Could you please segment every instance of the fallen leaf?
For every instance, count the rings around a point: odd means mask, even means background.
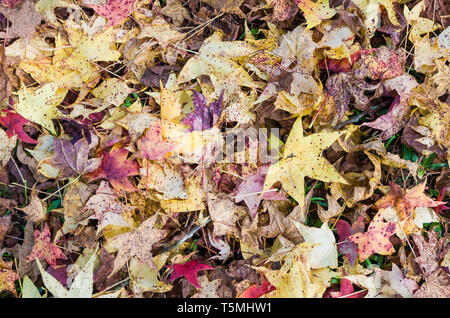
[[[20,114],[10,112],[6,112],[6,116],[0,117],[0,124],[6,128],[6,133],[10,139],[15,134],[23,143],[37,144],[37,141],[33,139],[23,130],[23,126],[30,123],[24,118]]]
[[[159,214],[156,214],[145,221],[138,227],[124,234],[119,235],[115,237],[110,241],[110,245],[118,249],[118,253],[114,263],[114,268],[110,276],[116,273],[126,264],[128,260],[135,256],[142,262],[149,264],[150,268],[154,268],[151,250],[153,244],[157,243],[167,235],[167,231],[158,229],[155,226]]]
[[[57,267],[56,262],[59,259],[67,259],[66,255],[62,252],[60,248],[53,243],[51,243],[51,237],[50,230],[46,222],[43,231],[35,230],[34,235],[35,243],[31,252],[26,259],[27,262],[37,259],[45,260],[51,267],[55,268]]]
[[[362,233],[357,233],[347,237],[348,239],[358,245],[359,262],[362,262],[375,253],[383,255],[390,255],[395,252],[395,250],[389,239],[392,235],[394,235],[397,227],[397,223],[384,222],[382,211],[379,211],[374,217],[366,232]]]
[[[191,260],[187,262],[182,264],[174,264],[169,267],[173,269],[172,273],[168,280],[170,282],[171,282],[180,277],[185,277],[192,285],[198,289],[201,289],[197,276],[197,272],[204,270],[211,270],[215,269],[215,268],[205,264],[199,262],[195,260]]]
[[[344,132],[326,132],[314,134],[304,137],[301,117],[299,117],[294,124],[286,142],[282,160],[279,162],[270,166],[264,184],[263,191],[267,191],[276,181],[281,181],[285,190],[289,194],[302,206],[304,206],[304,177],[306,176],[326,182],[338,182],[346,184],[346,180],[340,176],[333,166],[322,157],[320,157],[320,153],[331,145]]]
[[[38,259],[37,263],[42,276],[43,281],[47,289],[52,293],[54,297],[59,298],[91,298],[93,293],[93,277],[94,263],[97,257],[97,248],[91,257],[82,270],[77,274],[72,283],[69,290],[65,289],[58,280],[57,280],[51,275],[46,272],[43,268]]]
[[[13,270],[12,269],[12,265],[7,263],[2,260],[0,260],[0,292],[5,290],[11,293],[15,296],[17,297],[17,293],[14,282],[19,279],[20,279],[19,275]]]
[[[104,17],[108,19],[108,23],[107,26],[114,26],[120,23],[133,12],[135,0],[108,0],[106,4],[102,6],[96,5],[89,5],[90,8],[94,9],[95,12]]]
[[[316,269],[324,267],[337,268],[338,264],[338,256],[337,247],[334,236],[332,232],[329,228],[327,222],[323,223],[320,229],[313,227],[309,227],[299,222],[295,222],[296,227],[307,243],[313,243],[319,245],[314,247],[309,255],[309,261],[311,269]]]
[[[126,192],[132,192],[136,190],[131,184],[127,177],[139,174],[138,165],[136,161],[127,160],[128,150],[121,148],[115,148],[104,156],[99,167],[88,175],[90,181],[92,181],[103,177],[109,181],[116,191],[121,192],[122,190]]]
[[[61,89],[58,88],[58,84],[54,83],[49,83],[37,89],[29,89],[24,86],[22,88],[18,93],[19,98],[18,103],[14,104],[14,108],[18,114],[31,121],[41,125],[55,135],[56,133],[52,120],[60,117],[61,113],[57,108],[63,100],[66,94],[67,90]]]

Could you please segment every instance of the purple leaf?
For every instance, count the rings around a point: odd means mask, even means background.
[[[358,233],[363,232],[364,228],[364,224],[362,222],[362,217],[359,217],[357,222],[355,222],[352,227],[348,222],[339,219],[336,223],[336,227],[338,234],[339,238],[337,246],[339,252],[347,257],[351,266],[355,265],[358,255],[358,245],[348,239],[349,236]]]
[[[257,172],[250,175],[246,177],[244,181],[239,184],[236,195],[235,200],[236,203],[243,201],[245,202],[249,209],[251,218],[253,219],[257,212],[260,203],[263,199],[270,200],[285,200],[287,199],[276,191],[265,192],[261,195],[268,166],[262,166],[258,168]]]
[[[184,124],[190,126],[189,131],[201,131],[209,129],[218,122],[221,112],[224,92],[222,92],[218,101],[214,102],[207,106],[205,96],[198,92],[193,89],[193,95],[194,111],[183,118],[181,121]]]

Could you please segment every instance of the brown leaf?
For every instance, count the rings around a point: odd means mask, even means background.
[[[419,298],[450,298],[450,277],[448,273],[441,268],[439,268],[433,272],[430,276],[428,276],[426,280],[418,291],[414,293],[414,297]]]
[[[2,247],[3,241],[5,237],[5,236],[9,229],[11,224],[11,215],[7,215],[0,217],[0,248]]]
[[[412,237],[416,246],[419,251],[419,256],[413,260],[419,265],[421,269],[418,274],[423,274],[427,277],[434,273],[439,267],[439,259],[441,247],[440,241],[438,237],[438,233],[432,230],[428,231],[428,241],[422,235],[418,234],[413,234]]]
[[[11,38],[18,37],[22,39],[24,45],[27,43],[34,33],[36,28],[41,22],[42,18],[40,14],[36,11],[34,1],[29,0],[22,3],[22,4],[13,8],[7,8],[0,6],[0,12],[13,24],[9,28],[7,33],[5,32],[0,32],[0,37],[4,37]]]
[[[155,268],[152,258],[151,250],[153,245],[158,242],[166,236],[168,230],[161,230],[154,227],[158,217],[158,214],[156,214],[142,223],[139,227],[134,229],[130,232],[125,233],[115,237],[110,241],[111,245],[119,250],[114,263],[114,268],[112,272],[109,276],[111,276],[118,272],[127,262],[131,257],[136,256],[141,261],[147,263],[151,268]]]

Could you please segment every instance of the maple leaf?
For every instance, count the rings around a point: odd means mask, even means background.
[[[7,111],[5,116],[0,116],[0,124],[6,128],[6,133],[10,138],[15,134],[21,140],[26,143],[37,144],[38,142],[30,137],[23,129],[23,125],[29,124],[29,121],[20,115],[16,113],[11,112]]]
[[[25,118],[42,126],[48,130],[53,134],[57,134],[56,133],[52,120],[60,117],[61,113],[57,108],[65,97],[67,90],[63,89],[58,89],[58,85],[55,83],[49,83],[37,89],[29,89],[23,85],[22,89],[18,92],[19,98],[19,102],[13,105],[16,112]]]
[[[175,147],[175,143],[163,140],[161,133],[161,127],[159,123],[155,123],[148,128],[145,135],[138,139],[137,144],[141,157],[146,159],[155,160],[164,160],[169,152]]]
[[[13,8],[0,6],[0,13],[5,17],[12,23],[7,32],[0,31],[0,38],[7,38],[18,37],[24,40],[25,43],[27,43],[35,31],[36,26],[40,24],[42,19],[41,15],[36,11],[34,1],[24,1],[21,5]]]
[[[282,256],[283,263],[279,270],[274,270],[263,267],[255,267],[255,269],[263,273],[267,279],[276,289],[262,296],[265,298],[320,298],[326,290],[326,287],[320,279],[312,275],[308,260],[308,254],[317,244],[303,243],[298,245],[291,251]]]
[[[362,298],[366,295],[364,293],[360,293],[352,294],[354,293],[354,289],[351,281],[345,278],[342,278],[340,286],[340,291],[338,292],[331,292],[330,294],[332,298]]]
[[[311,269],[315,269],[329,266],[331,268],[336,268],[338,265],[338,257],[337,248],[334,236],[332,232],[329,228],[327,222],[323,223],[320,229],[313,227],[309,227],[301,223],[293,221],[296,226],[298,230],[305,240],[305,242],[310,243],[318,244],[318,246],[315,246],[309,255],[309,261]]]
[[[439,270],[434,271],[431,275],[427,277],[427,279],[420,288],[414,293],[414,297],[419,298],[450,298],[450,280],[449,275],[446,271],[441,268],[437,269]]]
[[[340,176],[334,167],[322,157],[320,157],[321,152],[335,142],[337,138],[346,132],[326,132],[313,134],[306,137],[303,136],[302,119],[300,116],[294,124],[286,142],[283,157],[279,162],[274,164],[269,167],[264,184],[263,191],[267,191],[272,185],[278,181],[282,183],[285,190],[290,195],[302,206],[304,206],[304,177],[306,176],[326,182],[338,182],[347,184],[346,180]]]
[[[85,205],[84,210],[90,209],[94,210],[96,220],[102,221],[106,213],[122,214],[124,209],[124,205],[119,201],[117,196],[109,185],[109,183],[102,180],[95,194],[87,201]]]
[[[400,295],[404,298],[413,298],[413,292],[419,288],[419,287],[415,281],[411,279],[405,278],[402,272],[398,266],[394,262],[392,265],[392,271],[383,271],[381,270],[383,278],[388,282],[390,288],[392,288],[396,293]]]
[[[62,138],[54,138],[54,145],[55,155],[50,161],[53,166],[60,170],[58,178],[63,179],[78,175],[83,175],[91,173],[98,168],[101,163],[102,159],[96,158],[88,159],[90,148],[87,140],[83,138],[72,144],[72,142]]]
[[[174,264],[168,267],[174,270],[168,280],[170,282],[180,277],[185,277],[192,285],[198,289],[201,288],[197,278],[197,272],[204,270],[212,270],[216,268],[210,266],[206,264],[200,263],[195,260],[191,260],[182,264]]]
[[[218,279],[210,281],[209,281],[206,275],[198,277],[200,288],[200,292],[196,294],[193,295],[192,298],[221,298],[218,293],[220,292],[219,288],[222,283],[222,279]]]
[[[44,221],[47,215],[47,204],[38,197],[35,191],[32,191],[31,196],[31,198],[29,204],[23,208],[20,208],[23,212],[27,214],[26,218],[34,222],[39,222]]]
[[[118,191],[132,192],[136,190],[131,184],[127,177],[139,174],[139,167],[137,162],[133,161],[127,160],[128,150],[121,148],[114,148],[102,158],[100,166],[94,171],[88,175],[90,181],[102,178],[109,180],[114,189]]]
[[[359,233],[364,231],[364,225],[362,222],[363,217],[359,217],[357,222],[355,222],[352,226],[347,222],[341,219],[336,222],[336,228],[338,233],[339,239],[337,244],[337,248],[339,252],[347,257],[350,264],[353,267],[356,263],[358,254],[358,245],[348,239],[348,237],[354,234]]]
[[[108,0],[106,4],[102,6],[96,5],[88,5],[88,7],[93,8],[95,12],[104,17],[108,19],[108,23],[107,26],[114,26],[120,23],[129,15],[133,12],[134,6],[136,0]]]
[[[275,290],[275,287],[270,284],[271,283],[266,280],[265,280],[260,284],[255,284],[249,287],[241,293],[238,297],[239,298],[258,298],[263,295]]]
[[[414,258],[414,261],[419,265],[421,270],[419,272],[421,275],[422,273],[426,276],[429,276],[439,268],[439,260],[441,249],[441,243],[438,237],[438,233],[431,230],[427,233],[428,237],[427,241],[422,235],[418,234],[413,234],[412,237],[417,248],[419,252],[417,257]]]
[[[43,231],[36,230],[34,231],[35,244],[30,254],[26,259],[27,263],[35,259],[44,259],[51,267],[56,268],[56,263],[57,259],[67,259],[66,255],[54,244],[50,242],[51,238],[50,230],[46,222]]]
[[[105,27],[105,19],[99,16],[93,21],[92,26],[89,26],[83,21],[81,26],[77,24],[69,19],[65,21],[64,27],[67,32],[69,41],[75,52],[91,62],[104,61],[115,61],[119,59],[121,55],[116,49],[116,43],[115,39],[116,31],[111,27]]]
[[[193,95],[194,111],[186,116],[180,122],[189,126],[189,131],[201,131],[209,129],[215,125],[219,120],[222,109],[223,96],[224,92],[222,91],[218,101],[214,102],[209,105],[206,104],[206,98],[202,94],[197,92],[198,91],[193,90]]]
[[[329,7],[329,0],[319,0],[316,2],[309,0],[296,0],[299,7],[303,12],[307,23],[307,28],[310,29],[320,24],[322,20],[332,18],[337,12],[333,9]]]
[[[385,222],[384,223],[382,211],[379,211],[374,217],[367,230],[365,233],[357,233],[347,237],[348,239],[358,245],[359,262],[363,262],[373,254],[376,253],[383,255],[390,255],[396,251],[388,238],[395,234],[397,227],[397,223]]]
[[[257,168],[259,169],[256,172],[248,176],[238,185],[235,198],[235,202],[238,203],[243,200],[249,209],[250,211],[250,215],[253,219],[257,212],[260,203],[263,199],[268,200],[285,200],[287,199],[276,191],[271,191],[265,192],[260,195],[263,188],[265,178],[267,171],[267,166]]]
[[[341,119],[345,114],[348,109],[350,103],[353,101],[356,108],[364,111],[368,111],[369,99],[364,93],[368,90],[375,90],[380,84],[369,84],[363,79],[357,77],[354,72],[341,72],[341,73],[330,76],[325,85],[328,88],[330,96],[333,97],[334,102],[338,115],[338,119]]]
[[[155,214],[154,216],[148,219],[130,232],[125,233],[115,237],[110,241],[110,245],[118,249],[118,253],[114,263],[114,268],[110,275],[110,276],[116,273],[126,264],[128,260],[135,256],[141,261],[144,262],[150,266],[150,268],[154,268],[154,262],[153,264],[151,249],[153,245],[165,237],[168,231],[155,228],[155,224],[159,214]]]
[[[4,291],[4,290],[8,291],[17,297],[17,293],[14,282],[20,278],[16,271],[12,270],[12,265],[9,264],[0,259],[0,292]]]
[[[397,2],[397,0],[353,0],[354,4],[360,8],[363,13],[365,17],[364,22],[365,27],[369,30],[369,37],[371,37],[380,23],[381,12],[381,7],[385,8],[387,11],[389,19],[393,25],[398,26],[400,25],[396,16],[394,8],[394,2]]]
[[[379,209],[383,209],[391,207],[395,209],[399,217],[401,226],[406,235],[419,231],[414,222],[415,214],[415,208],[420,207],[436,207],[446,203],[444,202],[435,201],[424,194],[424,189],[425,191],[426,182],[425,182],[405,191],[395,183],[391,182],[390,185],[391,187],[388,193],[374,204],[374,208]]]

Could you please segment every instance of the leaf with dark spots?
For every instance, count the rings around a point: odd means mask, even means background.
[[[0,14],[3,14],[12,24],[8,29],[7,33],[0,30],[0,38],[10,38],[17,37],[21,38],[23,42],[28,42],[31,37],[34,33],[36,28],[41,22],[42,18],[40,14],[36,11],[34,1],[27,0],[20,5],[16,6],[13,8],[0,6]],[[11,3],[14,1],[10,0],[11,1],[7,1]]]
[[[388,113],[377,118],[374,122],[364,123],[360,126],[366,126],[377,129],[383,131],[380,135],[381,140],[386,140],[393,136],[405,126],[407,122],[410,108],[408,105],[400,102],[400,96],[397,96],[391,105],[390,109]]]
[[[295,17],[299,10],[299,8],[294,0],[272,0],[270,2],[273,7],[273,12],[271,18],[272,21],[276,23],[284,22]]]
[[[137,162],[133,161],[127,160],[128,150],[121,148],[115,148],[105,155],[102,159],[100,166],[94,171],[88,175],[90,181],[96,180],[102,178],[109,180],[109,181],[116,191],[121,192],[121,191],[130,192],[137,191],[135,187],[131,185],[130,181],[128,179],[129,176],[139,175],[139,167]]]
[[[26,259],[27,262],[31,262],[37,258],[40,260],[45,260],[51,267],[56,268],[56,261],[59,259],[67,259],[66,255],[61,251],[61,249],[51,242],[51,237],[50,230],[46,222],[45,226],[42,232],[36,229],[34,233],[35,243],[32,250],[30,254]]]
[[[438,234],[432,230],[427,232],[428,236],[428,239],[426,239],[420,234],[413,234],[412,237],[415,244],[418,250],[417,257],[414,258],[414,261],[419,265],[420,269],[418,273],[427,277],[437,270],[439,267],[440,255],[441,250],[445,244],[445,238],[439,239]]]
[[[417,228],[414,222],[415,210],[418,207],[435,207],[443,205],[446,202],[435,201],[424,193],[425,187],[425,182],[405,191],[398,185],[392,182],[390,183],[391,189],[387,194],[376,202],[373,207],[377,209],[385,209],[391,207],[395,209],[398,214],[399,219],[403,223],[402,227],[407,235],[416,232]]]
[[[395,234],[397,227],[397,223],[388,222],[384,222],[382,211],[379,211],[374,217],[367,230],[365,233],[358,233],[348,236],[348,239],[352,242],[358,244],[359,261],[362,262],[375,253],[383,255],[390,255],[396,251],[389,239],[391,236]]]
[[[219,100],[214,102],[209,105],[206,104],[206,98],[200,93],[193,91],[193,95],[194,111],[186,116],[180,122],[189,126],[189,131],[201,131],[209,129],[213,127],[218,121],[220,117],[222,110],[222,105],[224,93],[223,90],[221,94]]]
[[[369,112],[369,98],[364,93],[365,91],[369,91],[377,89],[380,84],[372,84],[366,83],[364,79],[359,78],[355,76],[354,72],[342,72],[337,74],[336,74],[329,77],[326,83],[327,88],[331,97],[333,97],[335,106],[337,110],[337,118],[342,118],[352,102],[354,103],[355,108]]]
[[[406,59],[406,55],[401,51],[396,51],[383,46],[383,47],[371,49],[372,50],[361,51],[361,57],[358,63],[359,72],[375,80],[378,79],[387,79],[396,77],[402,75],[404,72],[404,66]]]
[[[198,289],[201,288],[198,281],[197,276],[197,272],[205,270],[212,270],[215,268],[205,264],[200,263],[195,260],[192,260],[182,264],[174,264],[169,267],[173,269],[173,271],[168,281],[170,282],[180,277],[185,277],[192,285]]]
[[[114,26],[120,23],[132,13],[134,9],[134,5],[136,0],[107,0],[106,4],[102,6],[96,5],[89,5],[88,7],[92,8],[95,12],[104,17],[108,19],[108,23],[107,26]]]

